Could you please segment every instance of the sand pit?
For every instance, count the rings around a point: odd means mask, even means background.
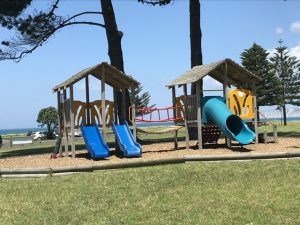
[[[75,165],[101,165],[122,162],[129,162],[146,160],[157,159],[165,159],[177,157],[196,155],[205,155],[228,154],[260,153],[275,152],[287,152],[300,151],[300,140],[296,138],[279,138],[279,143],[260,144],[256,145],[254,144],[248,145],[243,148],[234,143],[231,149],[225,148],[224,139],[220,140],[218,145],[206,144],[204,150],[196,150],[195,148],[196,142],[191,141],[191,149],[185,149],[185,142],[179,142],[179,150],[173,150],[174,144],[171,142],[156,144],[143,145],[143,154],[141,158],[124,158],[120,155],[116,155],[114,150],[111,148],[111,156],[104,160],[94,160],[90,159],[89,154],[84,150],[76,151],[76,158],[74,159],[70,157],[63,157],[55,159],[50,159],[50,154],[36,155],[17,157],[13,157],[0,159],[0,168],[32,168],[30,167],[39,168],[50,168]]]

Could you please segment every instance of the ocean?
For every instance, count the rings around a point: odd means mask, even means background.
[[[30,131],[46,131],[46,128],[20,128],[18,129],[0,129],[0,135],[18,134],[27,134],[29,130]]]
[[[46,131],[46,128],[22,128],[18,129],[0,129],[0,135],[17,134],[27,134],[28,131]],[[174,124],[173,122],[161,122],[163,123],[157,122],[153,122],[155,123],[138,123],[137,126],[139,127],[143,127],[160,126],[168,126]],[[286,121],[300,121],[300,117],[290,117],[286,119],[288,120]],[[270,118],[271,121],[280,121],[283,119],[281,118]],[[265,121],[265,119],[261,118],[261,121]]]

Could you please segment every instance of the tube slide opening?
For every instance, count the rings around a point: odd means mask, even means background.
[[[243,128],[243,123],[240,118],[234,115],[231,115],[227,118],[226,123],[226,124],[228,128],[235,136],[239,135]]]
[[[237,116],[235,115],[231,115],[227,118],[226,123],[227,127],[230,132],[234,135],[236,140],[238,140],[239,143],[243,144],[247,144],[251,143],[254,139],[255,138],[255,134],[251,131],[249,129],[245,124],[244,121]]]

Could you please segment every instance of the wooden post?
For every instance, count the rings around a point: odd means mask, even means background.
[[[64,105],[63,116],[64,120],[63,118],[64,122],[64,144],[65,156],[68,157],[68,133],[67,128],[66,113],[66,102],[67,96],[66,89],[64,89],[63,92]]]
[[[89,127],[91,121],[90,118],[90,105],[89,90],[89,79],[87,75],[85,79],[86,91],[86,110],[87,118],[86,116],[87,120],[86,123]]]
[[[275,143],[278,143],[277,132],[277,125],[275,124],[273,124],[273,135]]]
[[[125,93],[126,89],[124,88],[122,88],[122,114],[124,118],[124,121],[126,121],[126,97]]]
[[[186,105],[187,99],[186,100],[187,96],[187,84],[185,84],[183,85],[184,91],[184,97],[185,95],[184,102],[184,107],[183,105],[184,111],[183,109],[184,113],[184,117],[185,133],[186,149],[189,149],[190,145],[189,147],[189,131],[188,124],[187,109]]]
[[[61,135],[61,129],[63,124],[61,124],[62,118],[61,118],[63,115],[61,104],[61,94],[60,90],[57,90],[57,101],[58,117],[58,123],[59,131],[59,135]],[[60,143],[59,148],[59,157],[62,157],[62,146]]]
[[[137,137],[136,128],[136,123],[135,118],[136,114],[135,107],[135,88],[133,87],[131,87],[131,91],[132,95],[131,94],[132,110],[132,117],[133,133],[134,139],[136,142],[136,135]]]
[[[74,129],[75,125],[74,122],[75,124],[74,115],[74,110],[73,103],[74,99],[73,92],[73,85],[71,85],[70,88],[70,112],[71,128],[71,144],[72,158],[75,158],[75,140]]]
[[[229,84],[228,73],[227,62],[225,62],[224,67],[224,76],[223,91],[223,95],[225,99],[225,102],[228,108],[229,108],[229,104],[228,93],[229,92],[228,89],[228,82]],[[231,146],[231,141],[230,139],[226,137],[226,144],[229,149]]]
[[[117,102],[114,102],[114,123],[117,124],[118,124],[118,109]],[[113,88],[113,91],[114,99],[117,99],[117,92],[116,88]]]
[[[197,114],[197,119],[198,135],[198,148],[200,151],[203,147],[202,138],[202,119],[201,110],[200,93],[200,84],[198,80],[196,83],[196,98]]]
[[[187,84],[184,84],[183,87],[185,97],[186,95],[187,97]]]
[[[12,147],[13,147],[13,145],[12,136],[10,134],[9,139],[9,146]]]
[[[172,86],[172,107],[176,107],[176,93],[175,86]],[[173,118],[175,119],[177,117],[176,112],[176,108],[173,108]]]
[[[178,131],[177,129],[174,133],[174,149],[177,150],[178,148]]]
[[[107,141],[106,132],[106,114],[105,97],[106,99],[105,94],[105,75],[104,66],[102,71],[101,78],[101,100],[102,104],[101,106],[102,110],[101,114],[102,120],[102,134],[105,142]]]
[[[258,125],[257,110],[257,105],[256,90],[256,85],[254,80],[252,80],[252,87],[253,97],[254,113],[254,121],[255,137],[256,135],[255,140],[255,144],[258,144]]]

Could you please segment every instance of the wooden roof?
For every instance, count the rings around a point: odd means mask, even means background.
[[[57,85],[53,88],[53,92],[55,92],[62,89],[66,89],[67,88],[84,78],[89,75],[93,75],[97,79],[101,80],[103,71],[104,73],[105,79],[105,83],[115,88],[119,88],[119,89],[123,88],[136,87],[138,86],[139,82],[127,75],[122,72],[121,71],[105,62],[102,63],[88,68],[87,68],[81,71],[65,81],[58,85]]]
[[[224,84],[225,64],[227,64],[227,72],[229,80],[229,85],[242,84],[249,83],[250,85],[253,79],[256,84],[262,81],[262,79],[241,66],[230,59],[225,59],[217,62],[194,67],[190,70],[175,79],[165,86],[170,87],[180,85],[197,82],[198,80],[203,79],[206,75],[210,75],[213,78]]]

